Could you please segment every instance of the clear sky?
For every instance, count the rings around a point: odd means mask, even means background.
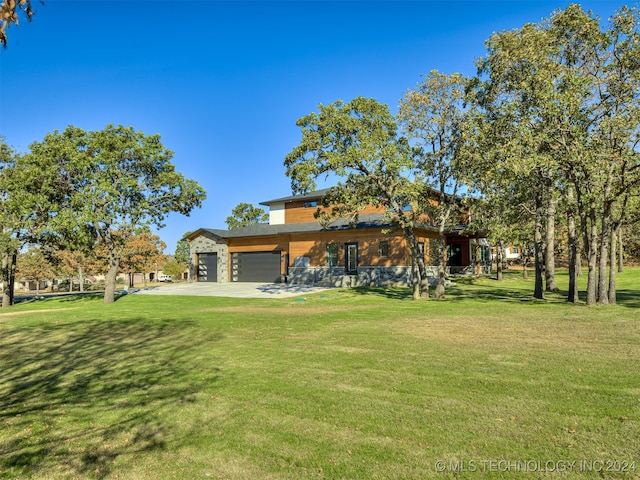
[[[172,214],[159,234],[167,244],[166,253],[174,253],[176,242],[188,231],[204,228],[226,228],[225,219],[239,202],[255,204],[292,193],[283,165],[284,158],[302,139],[296,120],[323,105],[364,95],[389,105],[394,114],[405,91],[415,87],[423,75],[434,69],[447,73],[475,74],[474,59],[485,55],[484,42],[493,32],[518,28],[528,22],[537,22],[572,2],[562,0],[446,1],[316,1],[110,0],[47,0],[44,5],[32,0],[37,11],[32,21],[8,28],[8,48],[0,53],[0,134],[17,152],[26,152],[31,142],[42,140],[46,133],[72,125],[88,130],[101,130],[108,124],[131,126],[147,134],[160,133],[164,145],[175,152],[173,162],[179,172],[198,181],[209,195],[203,206],[188,217]],[[586,8],[606,21],[626,1],[579,1]]]

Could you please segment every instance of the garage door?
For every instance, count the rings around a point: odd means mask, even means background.
[[[198,272],[197,274],[198,282],[217,282],[217,253],[199,253],[198,256]]]
[[[233,253],[231,257],[232,267],[232,281],[237,282],[261,282],[278,283],[282,280],[280,278],[281,266],[281,251],[273,252],[259,252]]]

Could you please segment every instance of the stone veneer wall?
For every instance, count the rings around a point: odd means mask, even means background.
[[[411,267],[404,267],[358,267],[358,275],[346,275],[344,267],[290,267],[288,270],[287,283],[296,284],[303,284],[334,287],[377,286],[411,286]],[[437,267],[427,266],[430,284],[434,285],[436,281]]]
[[[225,241],[207,233],[205,233],[193,239],[190,243],[190,255],[191,263],[190,268],[192,281],[197,281],[197,254],[202,253],[217,253],[217,283],[228,283],[228,267],[228,247]]]

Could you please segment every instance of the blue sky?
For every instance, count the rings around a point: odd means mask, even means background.
[[[209,195],[202,208],[187,217],[172,214],[159,234],[167,244],[166,253],[174,253],[176,242],[188,231],[200,228],[226,228],[225,219],[239,202],[257,203],[291,194],[290,183],[284,172],[283,159],[302,139],[295,120],[338,99],[348,101],[357,96],[372,97],[388,105],[395,114],[401,96],[431,70],[475,75],[474,59],[485,55],[484,42],[493,32],[518,28],[527,22],[537,22],[572,2],[539,0],[469,1],[247,1],[91,0],[75,1],[47,0],[43,7],[33,0],[37,11],[32,22],[8,29],[8,48],[0,53],[0,133],[15,150],[26,153],[31,142],[42,140],[46,133],[73,125],[88,130],[102,130],[108,123],[130,126],[147,134],[160,133],[164,145],[175,152],[173,162],[179,172],[198,181]],[[580,1],[584,8],[607,20],[625,1]]]

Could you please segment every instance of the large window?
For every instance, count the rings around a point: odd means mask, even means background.
[[[338,265],[338,245],[334,243],[329,243],[326,248],[327,262],[327,266],[334,267]]]

